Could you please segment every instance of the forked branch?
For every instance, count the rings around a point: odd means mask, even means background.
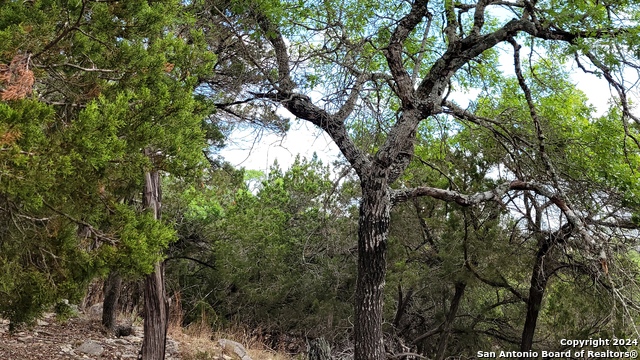
[[[570,223],[587,242],[592,251],[597,252],[601,260],[606,260],[606,254],[602,245],[597,242],[587,229],[581,217],[573,210],[564,197],[540,183],[534,182],[527,182],[519,180],[503,183],[491,190],[472,194],[464,194],[454,191],[431,187],[419,187],[408,189],[394,190],[391,194],[391,200],[394,205],[408,200],[413,198],[426,196],[445,201],[452,202],[465,207],[471,206],[490,201],[495,201],[500,202],[502,197],[509,191],[533,191],[538,194],[547,198],[560,209]]]

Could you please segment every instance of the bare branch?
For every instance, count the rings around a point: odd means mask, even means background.
[[[254,11],[254,15],[265,36],[274,48],[278,70],[278,85],[274,87],[276,92],[260,93],[251,93],[256,97],[268,99],[280,103],[290,112],[297,117],[310,122],[324,130],[332,139],[359,175],[371,165],[367,156],[360,151],[349,136],[343,120],[350,114],[357,99],[357,85],[347,101],[336,115],[332,115],[323,109],[313,104],[308,96],[292,92],[295,86],[290,74],[289,57],[285,41],[277,25],[272,22],[263,14]],[[363,78],[357,77],[362,84],[365,79],[363,74]]]
[[[640,229],[640,226],[629,220],[625,220],[623,219],[615,221],[606,221],[589,218],[584,219],[585,223],[600,226],[611,228],[622,229],[632,230],[636,230]]]
[[[412,86],[413,87],[417,79],[422,68],[422,63],[426,50],[428,39],[429,34],[432,22],[433,16],[431,13],[427,12],[426,16],[427,18],[427,22],[421,43],[419,53],[418,51],[418,56],[415,62],[411,78]]]
[[[461,120],[464,120],[470,122],[488,129],[497,137],[510,143],[517,148],[516,139],[512,138],[507,128],[498,121],[491,119],[479,116],[465,109],[450,101],[445,101],[441,104],[447,108],[443,111],[452,115]],[[529,147],[533,146],[529,142],[521,138],[517,138],[517,141],[522,143]],[[497,130],[497,129],[502,130],[502,132]]]
[[[524,94],[529,110],[530,115],[534,124],[538,141],[539,153],[542,158],[547,171],[550,175],[554,176],[556,173],[551,161],[545,149],[545,136],[542,130],[542,126],[534,103],[531,91],[526,83],[521,67],[519,51],[521,47],[514,39],[508,39],[508,42],[514,47],[514,66],[519,85]],[[557,186],[557,175],[553,178]]]
[[[570,201],[564,194],[560,186],[560,180],[557,172],[545,149],[545,137],[542,131],[541,123],[536,111],[531,92],[526,83],[521,69],[519,53],[520,45],[513,39],[508,39],[514,49],[514,65],[516,74],[520,87],[523,91],[528,105],[531,117],[534,123],[538,140],[539,150],[539,154],[542,159],[547,171],[551,177],[559,193],[555,195],[548,193],[542,193],[544,187],[540,187],[533,189],[540,194],[549,198],[554,204],[560,208],[569,221],[578,231],[581,235],[598,253],[602,260],[606,260],[606,253],[601,244],[597,244],[593,237],[587,231],[582,221],[572,209]]]
[[[392,204],[395,204],[406,201],[413,198],[426,196],[450,202],[454,202],[462,206],[470,206],[485,202],[499,199],[508,191],[512,189],[513,183],[519,184],[519,182],[511,182],[501,184],[493,190],[467,195],[454,191],[431,187],[419,187],[410,189],[398,190],[392,191],[391,198]]]
[[[370,167],[370,159],[359,150],[349,136],[344,122],[312,103],[309,97],[300,94],[290,93],[286,97],[281,94],[269,93],[251,93],[255,96],[272,100],[280,103],[290,112],[295,116],[304,120],[308,121],[322,129],[331,137],[343,154],[359,175]]]
[[[600,70],[607,81],[617,92],[622,106],[623,114],[627,117],[631,119],[638,124],[640,124],[640,118],[632,114],[630,108],[629,103],[627,97],[626,91],[623,85],[614,79],[613,75],[610,69],[603,63],[593,54],[591,52],[585,51],[584,53],[591,62]],[[587,71],[582,66],[581,66],[583,70]]]
[[[119,71],[116,70],[110,69],[101,69],[93,67],[94,68],[86,68],[75,64],[69,63],[64,63],[62,64],[58,64],[48,65],[51,67],[58,67],[65,66],[74,68],[82,71],[89,72],[115,73]]]
[[[587,230],[584,222],[581,218],[569,205],[567,201],[560,194],[548,189],[545,185],[535,182],[527,182],[515,180],[510,182],[501,184],[492,190],[468,195],[453,191],[430,187],[418,187],[410,189],[394,190],[391,193],[391,200],[394,205],[412,198],[426,196],[445,201],[453,202],[466,207],[490,201],[501,201],[501,197],[511,190],[517,190],[521,191],[526,190],[533,191],[540,195],[546,197],[561,210],[569,222],[587,242],[592,251],[597,252],[601,260],[606,260],[606,255],[602,244],[598,244],[593,237]]]

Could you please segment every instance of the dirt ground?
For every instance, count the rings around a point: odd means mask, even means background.
[[[0,319],[0,359],[7,360],[39,360],[78,359],[138,359],[138,354],[141,347],[143,328],[134,326],[134,334],[118,338],[105,332],[101,326],[99,320],[82,315],[64,322],[57,322],[54,314],[46,314],[44,318],[38,321],[36,325],[30,328],[21,329],[13,334],[9,334],[9,321]],[[167,340],[167,360],[176,360],[181,358],[179,354],[178,343],[172,339]]]

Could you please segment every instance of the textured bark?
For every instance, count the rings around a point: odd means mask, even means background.
[[[164,284],[164,267],[163,263],[157,263],[154,268],[154,271],[145,278],[144,295],[144,335],[142,347],[142,360],[162,360],[165,356],[167,328],[168,328],[169,304],[166,295]],[[158,172],[150,172],[145,174],[145,179],[143,203],[143,207],[147,210],[152,212],[155,219],[159,219],[161,203],[160,178]]]
[[[363,196],[360,206],[358,241],[358,269],[355,299],[355,321],[354,326],[355,360],[381,360],[385,359],[382,328],[382,317],[384,282],[386,270],[386,254],[387,238],[390,220],[390,201],[388,188],[386,182],[380,180],[367,183],[363,181]]]
[[[161,360],[165,358],[166,338],[168,324],[169,304],[166,298],[164,283],[164,267],[162,263],[157,263],[153,273],[146,276],[145,283],[144,296],[145,298],[144,337],[142,349],[142,360]]]
[[[102,319],[102,325],[111,332],[115,331],[117,319],[117,312],[122,286],[122,278],[116,271],[111,271],[108,277],[105,281],[103,289],[104,295]]]

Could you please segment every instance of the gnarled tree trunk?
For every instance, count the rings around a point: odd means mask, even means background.
[[[358,241],[358,269],[355,299],[355,320],[354,327],[355,359],[380,360],[385,359],[385,350],[383,342],[382,325],[383,296],[386,268],[386,250],[390,219],[390,202],[388,186],[384,180],[377,180],[371,181],[362,181],[363,195],[360,206]]]

